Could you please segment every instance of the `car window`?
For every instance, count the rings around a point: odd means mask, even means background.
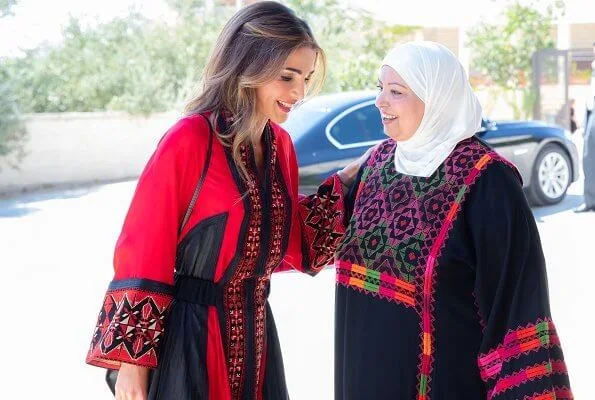
[[[369,105],[356,109],[345,115],[335,124],[331,127],[330,132],[331,137],[337,141],[340,145],[351,145],[359,143],[382,140],[386,138],[384,133],[379,110],[373,105]]]
[[[288,132],[294,141],[309,132],[326,117],[333,111],[325,105],[323,96],[319,98],[315,98],[301,105],[291,112],[287,121],[282,124],[283,128]]]

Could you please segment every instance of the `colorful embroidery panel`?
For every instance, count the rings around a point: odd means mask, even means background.
[[[119,368],[121,361],[153,368],[157,366],[159,345],[164,334],[165,319],[171,302],[171,286],[151,281],[136,279],[132,279],[124,281],[113,281],[105,297],[102,309],[100,312],[89,352],[87,356],[87,362],[93,365],[114,369]]]
[[[490,400],[495,397],[514,387],[519,386],[528,381],[534,380],[549,376],[556,374],[567,374],[567,370],[564,361],[560,360],[553,360],[531,366],[516,372],[499,380],[493,389],[488,394],[488,400]]]
[[[555,328],[551,320],[545,320],[510,332],[505,336],[503,344],[496,349],[491,351],[487,354],[480,355],[478,362],[482,379],[486,381],[500,373],[504,362],[525,353],[543,348],[548,348],[554,346],[560,346],[560,342],[556,333]]]
[[[544,319],[508,332],[505,336],[501,345],[485,354],[481,354],[478,358],[478,364],[482,379],[492,387],[488,394],[488,399],[496,398],[512,388],[523,385],[528,382],[545,378],[555,375],[567,375],[566,365],[562,359],[554,359],[550,349],[556,348],[561,356],[560,342],[553,323],[550,319]],[[519,359],[519,364],[527,363],[526,358],[532,353],[546,350],[546,361],[522,368],[505,376],[502,372],[507,362]],[[572,394],[569,388],[564,387],[556,389],[552,388],[526,399],[573,399]]]
[[[389,139],[377,147],[364,169],[356,200],[354,214],[337,254],[337,283],[410,307],[419,314],[421,334],[418,386],[418,400],[429,400],[430,382],[433,360],[433,323],[435,267],[450,231],[467,193],[481,173],[490,162],[500,157],[475,139],[462,141],[442,166],[429,178],[405,176],[396,172],[393,159],[396,144]]]
[[[372,293],[389,300],[394,300],[402,303],[408,306],[415,306],[415,285],[409,283],[399,279],[389,274],[380,272],[357,265],[336,260],[335,265],[337,273],[337,282],[345,286],[353,287],[367,292]]]

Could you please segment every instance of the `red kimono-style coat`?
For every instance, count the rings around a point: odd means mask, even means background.
[[[241,178],[229,148],[214,139],[211,154],[207,157],[211,129],[205,116],[196,115],[183,118],[166,133],[141,176],[116,246],[114,261],[115,275],[109,286],[98,320],[87,359],[90,364],[117,370],[122,361],[152,368],[149,393],[150,399],[208,399],[212,400],[243,399],[288,399],[278,339],[268,300],[271,273],[290,268],[314,274],[330,261],[344,230],[344,201],[341,183],[335,174],[321,185],[316,194],[306,197],[298,196],[298,168],[294,148],[288,133],[270,121],[263,132],[264,176],[259,176],[252,147],[242,147],[242,160],[255,184],[248,187]],[[177,233],[204,167],[208,167],[196,204],[185,227]],[[227,122],[220,118],[218,128],[225,131]]]

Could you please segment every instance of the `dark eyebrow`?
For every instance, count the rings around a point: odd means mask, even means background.
[[[303,75],[303,72],[299,69],[294,68],[290,67],[287,67],[283,69],[296,73],[300,75]],[[313,70],[307,75],[310,76],[316,71]]]

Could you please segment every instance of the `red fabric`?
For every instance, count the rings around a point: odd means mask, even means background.
[[[88,361],[94,365],[111,368],[117,367],[120,362],[131,362],[153,368],[159,364],[157,341],[148,340],[151,347],[138,357],[140,333],[117,348],[109,348],[111,333],[119,330],[119,315],[138,304],[137,314],[153,320],[165,317],[171,300],[171,290],[161,287],[162,292],[143,293],[141,286],[163,285],[172,289],[177,246],[198,223],[212,216],[226,214],[225,228],[215,267],[214,281],[219,282],[224,278],[230,265],[241,264],[246,270],[239,279],[256,276],[255,261],[246,262],[244,243],[237,242],[239,238],[250,237],[260,243],[260,230],[256,229],[249,235],[240,235],[246,217],[244,201],[259,202],[260,197],[243,198],[233,174],[232,160],[228,150],[214,138],[208,172],[193,211],[182,233],[178,235],[179,225],[186,211],[205,163],[209,137],[209,125],[201,115],[183,118],[169,130],[160,142],[140,177],[115,250],[114,261],[115,273],[113,283],[118,290],[108,293],[106,306],[101,312]],[[268,202],[277,213],[268,248],[260,250],[272,260],[263,276],[259,277],[260,297],[258,306],[262,308],[266,300],[263,290],[276,263],[283,257],[281,246],[288,234],[288,248],[282,264],[313,274],[317,272],[332,259],[335,248],[344,230],[343,223],[344,211],[342,186],[336,176],[329,178],[315,195],[301,198],[298,193],[299,179],[296,155],[289,134],[276,124],[272,124],[274,138],[272,148],[277,150],[275,167],[281,170],[283,181],[275,180],[276,202]],[[222,331],[219,310],[209,305],[207,337],[207,367],[210,399],[226,400],[231,398],[229,371],[229,361],[226,356]],[[291,223],[287,221],[278,204],[285,194],[278,186],[283,183],[287,185],[288,194],[291,200]],[[257,386],[260,393],[266,360],[265,354],[261,354],[263,362],[259,366]],[[265,320],[261,318],[255,326],[264,331]],[[121,289],[122,282],[132,282],[130,287]],[[161,329],[158,336],[167,335],[167,329]],[[245,332],[259,338],[260,332]],[[120,351],[126,343],[131,351]],[[150,313],[144,303],[153,304]],[[225,282],[226,287],[239,282]],[[266,340],[261,347],[266,351]],[[146,323],[139,317],[140,324]]]
[[[106,295],[102,310],[100,314],[86,362],[92,365],[106,368],[119,369],[121,362],[129,363],[152,368],[156,367],[158,362],[157,354],[158,346],[163,338],[165,319],[171,300],[171,296],[142,290],[130,289],[108,291]]]
[[[193,116],[181,120],[170,129],[161,140],[155,152],[150,159],[140,177],[119,238],[116,245],[114,258],[115,280],[131,278],[142,278],[172,284],[179,226],[192,196],[200,171],[196,166],[202,166],[205,160],[208,142],[208,126],[203,116]]]

